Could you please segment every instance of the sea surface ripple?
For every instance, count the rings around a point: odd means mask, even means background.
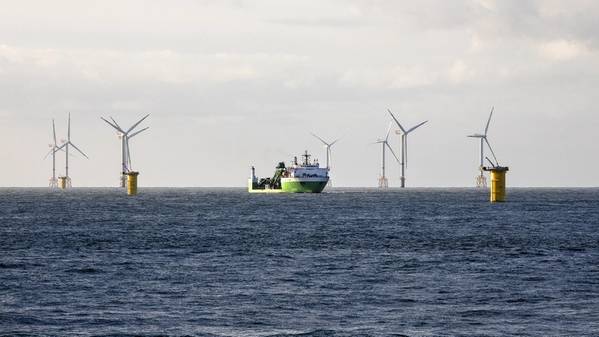
[[[509,189],[508,203],[489,204],[487,191],[471,189],[416,189],[380,191],[372,189],[333,189],[321,194],[250,195],[241,189],[165,189],[141,188],[138,197],[127,197],[122,190],[77,188],[67,191],[0,188],[0,336],[447,336],[599,336],[599,189]]]

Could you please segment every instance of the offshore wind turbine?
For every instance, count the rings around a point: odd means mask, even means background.
[[[405,170],[407,166],[407,154],[408,148],[407,143],[408,135],[414,130],[428,122],[429,121],[425,121],[420,123],[407,130],[403,128],[401,124],[398,120],[388,108],[389,113],[399,128],[401,136],[400,142],[401,154],[401,160],[400,164],[401,168],[400,185],[401,188],[405,188]]]
[[[52,157],[52,176],[49,181],[49,187],[54,188],[58,187],[58,181],[56,175],[56,152],[57,152],[63,149],[64,145],[64,143],[62,146],[58,146],[55,127],[55,122],[53,118],[52,120],[53,143],[54,144],[49,144],[50,150],[45,156],[44,159],[46,159],[51,153]]]
[[[64,147],[65,153],[66,151],[65,158],[65,176],[59,178],[59,180],[63,180],[64,184],[61,183],[61,188],[67,188],[72,186],[71,179],[69,175],[69,150],[71,146],[81,154],[85,157],[89,159],[89,157],[81,150],[77,146],[71,142],[71,118],[69,112],[68,118],[67,135],[67,139],[64,143],[58,150],[62,149]]]
[[[484,130],[484,133],[478,133],[466,136],[468,137],[480,139],[480,167],[479,165],[480,174],[476,178],[476,187],[486,187],[487,185],[486,179],[484,175],[484,158],[485,160],[484,151],[484,144],[486,143],[494,159],[496,164],[493,166],[498,166],[498,162],[494,152],[487,137],[488,131],[490,124],[491,119],[494,111],[494,107],[492,107],[491,111]]]
[[[149,127],[144,128],[138,131],[131,133],[137,126],[147,118],[151,114],[147,114],[142,118],[135,123],[128,129],[126,131],[111,117],[109,117],[111,121],[109,121],[102,117],[100,118],[112,127],[117,130],[117,134],[121,141],[121,180],[120,187],[126,187],[127,173],[131,172],[131,157],[130,153],[129,140],[144,131],[148,129]]]
[[[334,144],[340,140],[340,138],[337,139],[329,143],[317,135],[313,133],[310,134],[322,142],[326,149],[326,164],[327,170],[331,171],[330,170],[330,164],[332,161],[332,153],[331,148]]]
[[[391,152],[395,159],[399,162],[399,160],[389,144],[388,140],[391,129],[391,124],[390,124],[387,131],[386,135],[384,139],[378,139],[374,144],[382,144],[382,154],[381,171],[381,175],[378,180],[378,188],[388,188],[388,180],[386,176],[385,157],[387,147]]]
[[[327,172],[331,172],[330,171],[332,160],[332,153],[331,148],[336,142],[340,140],[340,138],[337,139],[329,143],[317,135],[313,133],[310,134],[322,142],[326,149],[326,164]],[[330,177],[330,173],[329,175],[328,186],[331,187],[332,185],[332,180]]]

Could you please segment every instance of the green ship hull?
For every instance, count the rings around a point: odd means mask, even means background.
[[[259,188],[249,180],[248,183],[248,191],[251,193],[321,193],[326,186],[328,182],[328,177],[326,178],[285,178],[281,179],[281,188]]]
[[[304,179],[300,178],[285,178],[281,179],[281,187],[284,192],[295,193],[318,193],[322,192],[328,182],[328,177],[326,178],[308,178]]]

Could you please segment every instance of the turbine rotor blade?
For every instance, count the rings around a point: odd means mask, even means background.
[[[390,151],[398,163],[400,162],[399,158],[397,156],[394,152],[392,148],[391,147],[388,142],[384,142],[384,143]]]
[[[122,129],[120,126],[113,117],[110,116],[110,118],[116,126],[120,129]]]
[[[44,160],[52,153],[53,153],[55,149],[53,147],[43,158]]]
[[[54,119],[52,119],[52,123],[53,133],[54,146],[58,145],[57,144],[56,132],[55,127],[55,123]]]
[[[145,128],[135,132],[132,134],[128,136],[127,137],[127,142],[128,140],[128,139],[132,138],[137,135],[150,128],[148,127]]]
[[[329,148],[330,147],[339,141],[341,138],[339,138],[335,140],[329,144]]]
[[[487,157],[484,158],[490,163],[492,167],[496,167],[496,165]]]
[[[100,117],[100,118],[112,127],[118,131],[122,133],[124,133],[124,132],[118,125],[114,124],[106,119],[102,117]]]
[[[83,151],[79,149],[76,145],[69,141],[68,144],[69,144],[74,147],[77,151],[87,158],[89,159],[89,158]]]
[[[311,135],[320,140],[323,144],[328,146],[330,145],[332,144],[330,144],[325,141],[320,137],[313,133],[311,133]]]
[[[409,133],[421,126],[428,122],[428,121],[429,120],[425,121],[411,128],[407,131],[405,132],[408,133]]]
[[[68,127],[67,140],[70,140],[71,129],[70,125],[71,127],[71,120],[70,113],[69,111],[68,118]]]
[[[496,157],[494,152],[490,144],[490,143],[486,137],[482,138],[484,139],[492,154],[493,158],[494,158],[496,163],[498,163],[497,157]]]
[[[393,119],[396,123],[403,133],[406,133],[406,131],[397,119],[390,110],[391,109],[387,109],[389,113]]]
[[[128,129],[126,133],[129,133],[130,132],[142,122],[151,114],[148,114],[145,116]]]
[[[388,141],[389,136],[392,126],[392,122],[390,122],[389,125],[386,135],[385,140],[385,142]]]
[[[128,164],[128,169],[130,170],[132,166],[131,161],[130,151],[129,144],[129,137],[127,137],[126,140],[126,160]]]
[[[487,123],[485,129],[484,135],[486,136],[488,131],[492,115],[493,115],[494,107],[492,107]]]

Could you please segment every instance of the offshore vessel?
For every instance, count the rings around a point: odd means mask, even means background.
[[[297,157],[294,158],[290,166],[286,167],[284,162],[280,162],[276,167],[273,177],[257,178],[255,174],[255,169],[252,165],[251,176],[248,182],[248,191],[251,193],[320,193],[325,187],[329,180],[328,172],[329,168],[321,168],[317,160],[310,160],[310,156],[307,151],[302,155],[303,159],[300,163]]]

